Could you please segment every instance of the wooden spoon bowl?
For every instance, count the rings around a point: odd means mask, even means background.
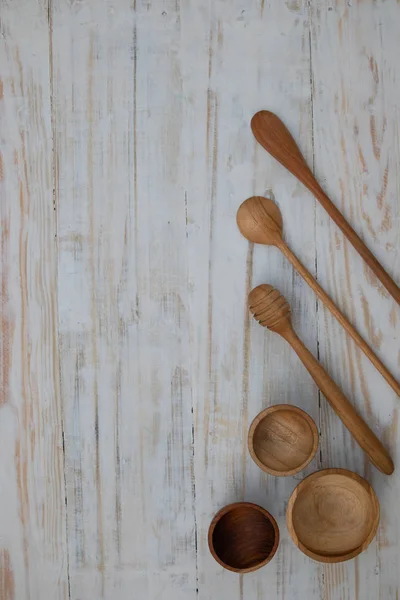
[[[366,549],[376,534],[380,514],[379,503],[374,491],[368,482],[357,474],[345,469],[325,469],[306,477],[295,489],[289,501],[287,511],[287,524],[289,532],[294,542],[303,553],[317,561],[328,563],[342,562],[354,558]]]
[[[250,454],[257,465],[264,471],[275,476],[287,476],[295,474],[307,466],[315,456],[318,446],[319,437],[317,428],[315,423],[309,415],[298,407],[284,404],[269,407],[263,411],[255,418],[250,427],[248,437],[248,445]]]
[[[244,502],[239,502],[223,507],[214,517],[209,528],[208,539],[210,551],[217,562],[226,569],[238,573],[245,573],[254,571],[266,565],[274,556],[279,543],[279,531],[276,521],[268,511],[255,504]]]
[[[254,243],[269,245],[280,245],[282,241],[283,219],[279,207],[271,199],[258,196],[254,196],[244,201],[239,208],[237,212],[237,224],[240,231],[245,238]]]

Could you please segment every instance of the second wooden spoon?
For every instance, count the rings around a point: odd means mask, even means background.
[[[242,203],[237,212],[237,223],[240,231],[249,241],[266,245],[274,245],[278,247],[330,311],[386,380],[395,392],[400,396],[400,385],[377,356],[327,294],[289,248],[282,238],[282,217],[279,208],[271,199],[256,196],[248,199]]]

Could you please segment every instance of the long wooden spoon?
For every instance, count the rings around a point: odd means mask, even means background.
[[[394,472],[394,467],[391,457],[373,432],[357,412],[343,393],[297,336],[292,327],[290,315],[290,306],[280,292],[269,285],[264,284],[257,287],[250,292],[248,301],[250,310],[257,321],[263,326],[279,334],[291,345],[317,385],[339,417],[361,447],[369,457],[372,462],[379,470],[388,475]]]
[[[282,216],[278,207],[271,199],[256,196],[248,199],[242,203],[237,212],[237,223],[240,231],[249,241],[266,245],[274,245],[278,247],[334,316],[349,334],[386,380],[396,393],[400,396],[400,385],[373,351],[347,319],[324,290],[315,280],[309,272],[288,247],[282,237]]]
[[[400,304],[400,289],[374,256],[322,189],[309,168],[294,139],[284,124],[274,113],[264,110],[255,114],[251,122],[251,127],[254,135],[258,142],[276,159],[284,166],[312,192],[365,261],[376,276],[396,301]]]

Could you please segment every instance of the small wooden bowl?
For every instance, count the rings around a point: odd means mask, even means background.
[[[287,506],[287,524],[289,532],[294,542],[303,553],[317,561],[328,563],[336,563],[354,558],[366,549],[376,534],[380,513],[379,503],[374,491],[368,482],[357,474],[345,469],[325,469],[316,472],[305,478],[294,490]]]
[[[272,406],[259,413],[250,426],[248,437],[248,446],[251,457],[262,470],[276,476],[285,476],[292,475],[298,472],[311,462],[317,451],[319,438],[316,424],[309,415],[298,407],[286,404]]]
[[[238,573],[245,573],[254,571],[266,565],[274,556],[279,543],[279,531],[276,521],[268,511],[258,505],[246,502],[239,502],[225,506],[215,515],[210,525],[208,535],[208,542],[211,553],[217,562],[226,569]]]

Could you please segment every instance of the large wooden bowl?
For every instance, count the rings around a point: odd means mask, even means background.
[[[210,551],[217,562],[226,569],[238,573],[245,573],[254,571],[266,565],[275,555],[279,542],[279,530],[276,521],[268,511],[258,505],[246,502],[238,502],[224,507],[215,515],[209,527],[208,540]]]
[[[286,404],[272,406],[262,411],[253,421],[250,427],[248,437],[248,446],[251,457],[260,468],[266,472],[276,476],[286,476],[295,474],[304,468],[314,457],[318,447],[319,436],[315,423],[309,415],[298,407]]]
[[[376,534],[380,514],[379,503],[374,491],[368,482],[357,474],[345,469],[326,469],[314,473],[305,478],[294,490],[287,506],[287,524],[289,532],[294,542],[304,554],[317,561],[328,563],[336,563],[354,558],[366,549]]]

